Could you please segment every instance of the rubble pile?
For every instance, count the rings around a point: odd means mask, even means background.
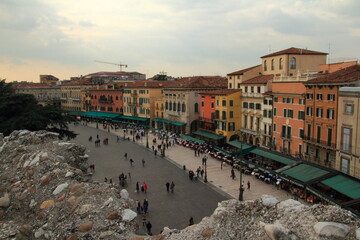
[[[0,136],[0,239],[62,239],[66,240],[83,239],[127,239],[133,235],[136,229],[135,212],[130,209],[134,207],[134,202],[128,198],[127,190],[120,190],[104,183],[92,182],[88,172],[88,165],[84,147],[76,144],[60,141],[57,134],[44,131],[32,132],[24,130],[16,131],[6,137]]]
[[[336,206],[328,206],[320,205],[306,206],[299,202],[291,199],[281,202],[271,196],[264,195],[261,199],[250,201],[240,202],[236,200],[230,200],[219,203],[218,207],[210,217],[205,217],[200,223],[188,227],[181,231],[165,228],[160,239],[169,240],[226,239],[244,239],[259,240],[270,239],[274,240],[327,239],[360,239],[360,220],[349,212],[342,209]]]

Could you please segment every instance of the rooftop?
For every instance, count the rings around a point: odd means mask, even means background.
[[[83,79],[85,78],[73,81],[66,82],[61,85],[64,86],[72,86],[87,85],[97,85],[89,80],[91,79]]]
[[[241,83],[244,84],[264,84],[268,83],[268,81],[272,80],[274,77],[274,75],[272,74],[268,75],[263,75],[257,76],[248,80],[247,80]]]
[[[227,74],[227,76],[239,75],[243,75],[244,73],[257,67],[261,66],[262,65],[257,65],[252,67],[251,67],[241,70]]]
[[[174,81],[168,82],[167,88],[219,88],[227,88],[227,80],[225,77],[215,76],[196,76],[192,77],[185,77]]]
[[[120,71],[118,72],[98,72],[89,74],[84,76],[83,78],[87,78],[100,77],[117,77],[128,76],[140,74],[142,73],[134,72],[124,72]]]
[[[304,49],[297,48],[293,47],[290,48],[276,52],[266,55],[265,55],[260,58],[263,58],[275,56],[288,54],[295,55],[327,55],[327,53],[326,53],[315,51]]]
[[[218,89],[220,90],[216,90],[204,92],[200,92],[199,94],[208,95],[228,95],[238,92],[242,91],[239,89]]]
[[[304,83],[306,84],[310,84],[329,83],[339,83],[352,82],[359,81],[360,79],[360,65],[355,65],[348,67],[328,74],[312,79]]]
[[[12,85],[15,88],[54,88],[54,87],[47,84],[39,83],[20,82],[20,83],[13,82]]]
[[[146,80],[140,80],[142,81],[137,81],[128,83],[123,87],[127,88],[162,88],[166,86],[170,82],[164,81]]]

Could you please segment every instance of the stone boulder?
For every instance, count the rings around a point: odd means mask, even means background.
[[[4,207],[6,208],[10,206],[10,198],[8,193],[5,193],[3,197],[0,198],[0,207]]]
[[[331,239],[344,239],[350,231],[351,228],[348,226],[344,224],[335,222],[319,222],[314,225],[314,229],[317,234],[321,237],[327,237]]]
[[[122,215],[122,220],[128,222],[132,221],[137,215],[137,213],[129,209],[126,209],[122,212],[121,217]]]
[[[263,205],[267,206],[268,207],[272,207],[279,203],[279,202],[275,197],[268,195],[262,195],[261,200]]]
[[[273,240],[296,240],[299,238],[295,235],[288,229],[279,224],[269,224],[264,226],[264,229],[268,237]]]

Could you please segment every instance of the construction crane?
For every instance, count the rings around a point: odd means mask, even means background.
[[[95,62],[97,62],[107,64],[115,65],[120,67],[120,71],[122,72],[122,67],[128,68],[127,67],[127,65],[123,64],[120,63],[120,64],[108,62],[101,61],[95,60]]]

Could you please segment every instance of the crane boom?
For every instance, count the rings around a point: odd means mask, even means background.
[[[120,67],[120,71],[122,72],[122,67],[128,68],[127,67],[127,65],[125,64],[121,64],[108,62],[95,60],[95,62],[97,62],[107,64],[115,65]]]

